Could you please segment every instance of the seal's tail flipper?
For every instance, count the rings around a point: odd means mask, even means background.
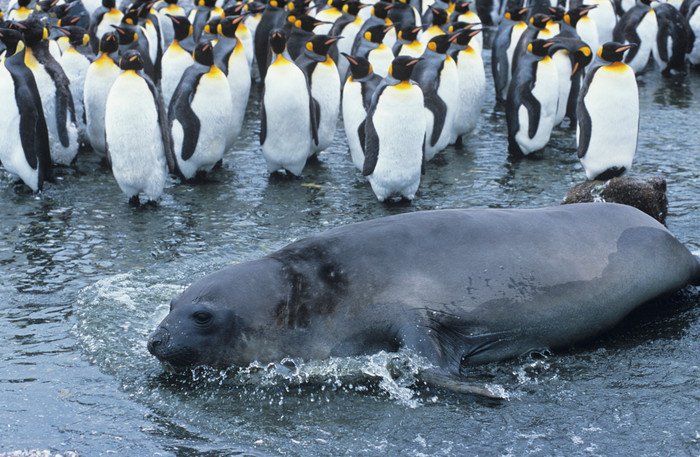
[[[696,267],[694,276],[691,279],[690,284],[696,286],[700,286],[700,255],[694,253],[693,255],[696,261]]]
[[[472,395],[482,398],[499,401],[507,399],[507,395],[496,392],[484,385],[475,384],[466,382],[444,373],[434,370],[423,370],[418,374],[418,378],[423,382],[430,386],[441,388],[457,393]]]

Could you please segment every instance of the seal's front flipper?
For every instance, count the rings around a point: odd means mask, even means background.
[[[493,391],[484,385],[469,383],[461,380],[456,377],[437,370],[424,370],[418,373],[418,379],[430,386],[438,387],[455,393],[472,395],[498,401],[505,400],[505,396]]]

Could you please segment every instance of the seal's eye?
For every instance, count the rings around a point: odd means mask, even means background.
[[[197,311],[199,312],[195,312],[192,316],[196,324],[201,325],[205,325],[209,323],[212,319],[213,318],[212,314],[206,311]]]

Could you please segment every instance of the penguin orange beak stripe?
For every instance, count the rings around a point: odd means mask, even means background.
[[[632,47],[630,45],[626,45],[616,49],[615,53],[620,53],[626,51]]]
[[[579,66],[579,63],[577,62],[575,62],[571,75],[575,74]]]
[[[329,45],[345,37],[333,37],[329,39],[325,42],[325,45]]]

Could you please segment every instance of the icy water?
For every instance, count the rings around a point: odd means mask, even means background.
[[[270,181],[257,143],[259,87],[254,89],[243,136],[208,182],[195,185],[170,182],[158,208],[130,208],[111,175],[89,154],[80,154],[76,169],[66,171],[40,195],[32,195],[1,173],[0,264],[0,453],[23,449],[46,449],[56,452],[74,451],[83,456],[239,456],[451,456],[700,455],[700,292],[690,288],[633,315],[614,332],[569,351],[543,354],[473,369],[471,379],[503,391],[509,400],[496,404],[438,391],[409,389],[412,371],[422,363],[407,354],[398,355],[405,374],[395,381],[387,370],[390,354],[317,362],[290,361],[270,366],[251,367],[238,373],[198,371],[181,375],[168,374],[146,350],[146,338],[167,312],[169,300],[195,279],[230,264],[262,256],[297,239],[339,225],[407,211],[464,207],[534,207],[558,204],[570,186],[585,179],[575,155],[573,130],[557,130],[549,148],[536,159],[512,162],[507,158],[504,112],[495,108],[490,87],[478,129],[462,150],[449,149],[428,165],[416,201],[410,206],[390,207],[377,203],[369,185],[351,165],[341,124],[333,146],[297,180]],[[669,79],[652,72],[640,80],[642,110],[639,148],[631,176],[663,175],[668,181],[669,229],[693,251],[700,251],[700,75]]]

